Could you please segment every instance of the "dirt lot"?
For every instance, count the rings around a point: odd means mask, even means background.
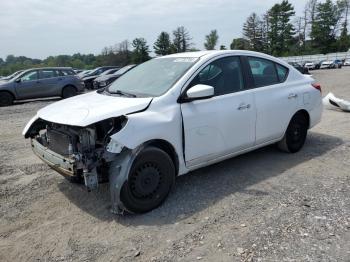
[[[274,147],[268,147],[192,173],[177,179],[176,188],[162,207],[147,214],[119,216],[112,215],[109,211],[110,207],[108,185],[101,186],[97,192],[87,193],[82,185],[72,184],[50,169],[33,155],[28,144],[21,135],[23,127],[36,111],[53,101],[35,101],[0,109],[0,261],[196,261],[350,261],[350,114],[333,111],[325,111],[321,124],[311,130],[305,148],[295,155],[278,152]],[[322,85],[324,96],[330,90],[337,95],[350,100],[350,67],[340,70],[318,71],[312,73]]]

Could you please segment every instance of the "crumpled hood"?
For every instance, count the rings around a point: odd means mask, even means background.
[[[110,96],[94,92],[91,93],[85,94],[62,100],[45,107],[37,112],[37,117],[47,121],[66,125],[79,126],[84,127],[89,125],[109,118],[116,117],[145,109],[149,105],[153,98],[132,98],[116,96]]]

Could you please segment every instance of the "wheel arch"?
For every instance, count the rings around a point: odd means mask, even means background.
[[[73,84],[67,84],[63,86],[61,90],[61,95],[63,95],[63,90],[68,87],[73,87],[77,93],[78,91],[77,87]]]
[[[0,90],[0,93],[6,93],[10,94],[13,98],[15,100],[16,100],[16,96],[12,91],[8,90]]]
[[[179,158],[177,153],[173,145],[167,141],[162,139],[154,139],[143,143],[144,146],[152,146],[158,148],[162,150],[168,154],[172,160],[175,168],[175,171],[176,177],[179,173]]]
[[[301,115],[305,117],[307,121],[308,130],[310,127],[310,115],[308,111],[304,109],[301,109],[299,110],[293,115],[291,119],[295,116],[297,115]]]

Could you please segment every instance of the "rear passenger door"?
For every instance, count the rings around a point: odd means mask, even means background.
[[[255,88],[254,91],[254,98],[257,111],[256,130],[256,144],[261,144],[282,137],[292,116],[296,111],[298,102],[297,98],[297,94],[293,92],[293,87],[286,82],[288,75],[288,68],[281,65],[270,60],[256,57],[246,57],[246,60],[250,68],[251,77]]]
[[[58,74],[57,70],[51,69],[43,69],[39,70],[39,78],[42,86],[41,89],[41,96],[44,97],[55,96],[59,96],[61,95],[59,86],[59,82],[63,79]]]
[[[181,107],[183,119],[185,142],[185,155],[186,165],[190,167],[213,160],[250,147],[254,145],[255,139],[255,119],[256,113],[253,98],[252,90],[247,90],[245,83],[242,65],[239,56],[230,56],[217,59],[205,65],[191,81],[185,91],[189,88],[198,84],[204,84],[214,87],[214,97],[207,99],[191,101],[182,103]]]

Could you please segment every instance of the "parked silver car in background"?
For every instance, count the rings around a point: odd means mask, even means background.
[[[59,96],[63,98],[73,97],[84,90],[84,86],[83,82],[75,73],[71,68],[53,67],[55,68],[38,68],[26,70],[9,80],[5,81],[0,80],[0,106],[7,106],[13,104],[14,100],[18,100],[39,98]]]

